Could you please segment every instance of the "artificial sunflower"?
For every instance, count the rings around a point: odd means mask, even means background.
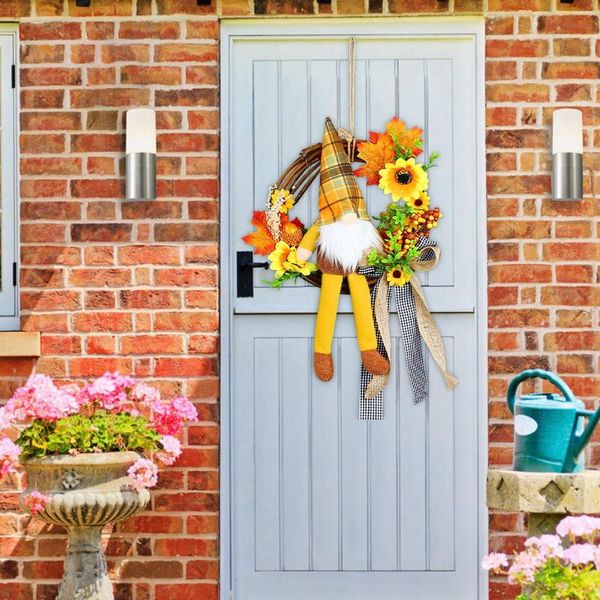
[[[270,269],[275,271],[275,277],[279,278],[288,273],[298,273],[306,276],[316,270],[316,266],[312,263],[300,260],[297,256],[297,248],[291,247],[284,241],[279,241],[276,245],[275,250],[269,254],[268,259],[271,262]]]
[[[393,163],[387,163],[385,168],[379,171],[381,178],[379,186],[386,194],[391,194],[394,202],[400,199],[406,202],[412,199],[418,199],[423,191],[427,190],[428,184],[428,175],[421,165],[416,163],[414,158],[405,159],[399,158]]]
[[[387,280],[389,285],[401,287],[409,281],[411,277],[405,270],[400,267],[395,267],[387,272]]]
[[[405,201],[407,205],[414,209],[418,211],[425,211],[429,209],[430,201],[429,195],[423,190],[418,198],[411,198]]]
[[[280,190],[276,188],[272,193],[270,197],[270,201],[272,206],[279,205],[279,213],[287,214],[289,210],[294,206],[294,197],[289,191],[284,189]]]

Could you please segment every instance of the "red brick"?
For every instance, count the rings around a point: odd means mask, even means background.
[[[547,134],[545,131],[537,129],[513,129],[509,130],[489,130],[486,139],[487,147],[510,148],[546,148],[548,141]]]
[[[195,377],[215,375],[217,371],[216,361],[214,358],[196,357],[180,357],[176,358],[156,358],[155,372],[156,376],[179,377],[191,376]]]
[[[487,61],[485,67],[486,81],[507,80],[517,79],[517,65],[516,61]]]
[[[549,311],[545,309],[531,309],[522,308],[518,309],[497,309],[489,310],[488,318],[489,326],[491,329],[510,327],[508,328],[529,327],[547,327],[549,324]]]
[[[37,133],[35,134],[22,134],[20,137],[20,149],[22,154],[58,153],[64,152],[65,148],[65,135],[61,134],[43,134]]]
[[[131,284],[131,271],[124,269],[87,269],[72,269],[69,278],[69,284],[75,287],[119,287]]]
[[[598,33],[598,17],[590,15],[569,15],[559,16],[553,15],[549,16],[545,15],[538,18],[538,32],[548,34],[559,33],[583,35],[588,34]]]
[[[21,235],[21,242],[25,243],[29,242],[40,243],[46,242],[51,243],[61,242],[64,243],[65,239],[66,229],[64,225],[52,224],[22,224],[20,229]]]
[[[82,312],[73,315],[73,327],[74,331],[87,332],[126,332],[132,330],[132,321],[131,314],[123,312],[114,312],[106,313],[94,311],[95,312]]]
[[[120,307],[128,309],[145,309],[149,308],[156,309],[161,309],[177,308],[181,306],[180,294],[176,291],[152,289],[150,290],[125,290],[120,292]]]
[[[187,531],[191,534],[198,534],[213,533],[217,531],[218,525],[218,517],[215,515],[191,515],[187,517]]]
[[[214,151],[218,150],[218,139],[216,135],[202,133],[204,134],[163,133],[158,135],[157,139],[158,149],[159,152],[195,152]],[[186,189],[186,180],[174,180],[168,181],[160,180],[162,195],[169,191],[177,188]],[[205,184],[215,186],[215,182],[211,183],[208,179],[209,183]],[[175,195],[173,190],[169,195]]]
[[[64,52],[65,46],[60,44],[22,44],[20,50],[20,58],[21,64],[50,63],[62,63],[64,60]]]
[[[45,111],[41,112],[23,112],[20,116],[20,124],[22,130],[77,130],[81,129],[81,117],[80,113],[74,112]]]
[[[509,265],[490,265],[488,270],[490,283],[537,283],[550,282],[552,279],[552,269],[549,265],[523,264],[513,264]]]
[[[216,241],[217,237],[217,226],[214,224],[198,223],[176,223],[172,224],[161,224],[155,225],[154,230],[156,241],[189,241],[191,242]]]
[[[600,62],[586,62],[578,61],[576,62],[560,62],[544,63],[542,70],[542,77],[545,79],[592,79],[594,80],[600,78]]]
[[[65,333],[69,331],[68,320],[66,314],[30,314],[21,318],[21,326],[23,330],[28,331],[52,332],[59,333]]]
[[[90,21],[86,23],[87,38],[90,40],[106,40],[112,38],[114,35],[115,24],[113,22]]]
[[[176,597],[179,600],[218,600],[218,585],[215,583],[196,583],[176,584],[157,584],[155,588],[155,596],[156,600],[171,600]],[[160,2],[174,2],[175,0],[157,0]],[[176,0],[182,2],[183,0]]]
[[[216,66],[194,66],[186,68],[186,76],[185,81],[189,84],[212,85],[217,85],[219,81],[218,71]]]
[[[544,40],[487,40],[486,45],[486,55],[489,57],[539,57],[548,55],[548,42]]]
[[[185,247],[185,261],[191,263],[199,263],[206,264],[217,263],[219,256],[217,244],[212,244],[210,245],[196,245],[192,247]]]
[[[210,5],[199,5],[195,0],[156,0],[156,8],[159,15],[188,14],[204,15],[209,14],[214,14],[216,10],[215,2],[211,2]]]
[[[124,355],[137,354],[148,354],[152,355],[157,354],[178,354],[183,352],[183,337],[179,335],[137,335],[135,336],[125,336],[121,338],[121,349]]]
[[[178,512],[182,511],[201,512],[209,511],[216,512],[219,506],[219,499],[217,494],[209,492],[190,492],[186,493],[155,493],[155,511],[160,512]]]
[[[75,63],[80,64],[91,63],[95,62],[96,50],[96,46],[92,44],[83,44],[81,45],[75,45],[71,46],[70,50],[71,56],[71,60]]]
[[[71,90],[71,106],[74,108],[86,108],[98,106],[121,107],[148,105],[150,97],[150,91],[146,89],[118,87],[120,88],[90,89],[83,89]]]
[[[186,562],[186,579],[200,579],[204,580],[211,579],[216,580],[219,576],[219,562],[216,560],[194,560]]]
[[[571,38],[565,38],[561,39],[553,39],[553,51],[556,56],[589,56],[591,51],[589,39]]]
[[[549,101],[550,94],[548,85],[536,84],[490,84],[486,86],[486,94],[488,102],[545,102]]]
[[[184,293],[184,303],[187,308],[199,308],[218,309],[218,293],[214,290],[191,290]],[[190,345],[190,352],[202,352],[198,349],[195,349]]]
[[[206,129],[210,130],[218,129],[219,125],[219,115],[218,111],[212,110],[190,110],[188,113],[188,123],[190,129]]]
[[[542,288],[542,304],[547,305],[584,306],[600,306],[600,289],[590,286],[550,286]]]
[[[154,283],[158,285],[170,285],[179,287],[183,286],[206,287],[215,287],[217,282],[217,274],[216,269],[210,268],[199,268],[195,269],[185,268],[175,268],[173,269],[159,269],[155,270]]]
[[[81,159],[73,157],[63,158],[25,158],[20,160],[20,171],[22,175],[76,175],[81,173]]]
[[[116,83],[116,69],[113,67],[109,68],[88,68],[87,71],[88,81],[88,85],[110,85]]]
[[[76,377],[98,377],[109,371],[118,371],[122,373],[130,373],[132,368],[130,359],[102,357],[103,358],[79,357],[77,358],[71,358],[69,363],[71,376]]]
[[[139,21],[124,21],[120,24],[118,37],[122,39],[177,39],[180,34],[180,27],[178,22],[170,21],[161,22],[157,21],[151,22],[143,22]]]
[[[578,309],[572,310],[560,309],[556,311],[557,320],[556,325],[560,328],[569,328],[573,327],[578,328],[587,327],[591,327],[591,313],[590,309]]]
[[[198,89],[162,90],[156,90],[155,95],[155,105],[159,107],[164,106],[183,106],[196,107],[200,106],[211,107],[216,107],[218,104],[218,95],[215,89],[198,88]]]
[[[140,245],[136,246],[129,246],[118,248],[118,259],[120,264],[128,265],[141,264],[146,264],[159,265],[170,264],[175,265],[180,264],[180,249],[175,246],[157,246]]]
[[[116,296],[114,291],[93,290],[93,291],[85,291],[85,309],[112,309],[116,307]]]
[[[585,260],[594,261],[600,260],[600,244],[591,242],[548,242],[543,244],[543,256],[545,260],[550,260],[585,261]]]
[[[550,221],[498,220],[488,221],[488,235],[489,239],[544,239],[550,237],[551,225]]]
[[[79,134],[71,136],[71,146],[72,152],[79,152],[83,153],[92,152],[123,152],[125,148],[125,139],[123,135],[117,134],[101,134],[96,133],[92,134]]]
[[[550,176],[546,175],[533,175],[531,176],[488,176],[487,180],[488,192],[491,194],[526,194],[533,195],[547,193],[550,189]]]
[[[116,349],[116,337],[109,335],[107,336],[87,336],[86,341],[86,352],[89,354],[114,354]]]
[[[183,531],[183,518],[178,516],[148,515],[136,515],[117,524],[117,531],[124,533],[160,533],[181,534]],[[189,533],[196,533],[193,530]]]
[[[133,0],[93,0],[89,7],[77,7],[75,0],[68,0],[68,5],[69,15],[75,17],[84,17],[86,18],[100,16],[131,16],[133,12],[132,6]]]
[[[71,224],[71,235],[73,240],[82,242],[97,241],[103,242],[116,241],[130,241],[132,226],[127,224],[107,223],[83,223],[81,224]]]
[[[20,95],[21,109],[51,109],[62,108],[64,103],[64,91],[51,89],[49,90],[32,90],[26,89],[21,91]]]
[[[577,83],[575,84],[565,84],[556,86],[556,100],[560,102],[587,101],[591,99],[591,86],[585,84]]]
[[[516,109],[513,107],[495,107],[491,108],[489,106],[486,110],[486,124],[488,127],[493,126],[505,126],[516,125]]]
[[[186,25],[186,30],[187,38],[204,39],[208,39],[217,40],[219,33],[219,23],[215,20],[194,20],[192,21],[188,21]]]
[[[187,538],[160,538],[155,541],[155,554],[158,556],[193,556],[214,557],[218,557],[218,547],[217,540],[213,539]]]
[[[57,22],[29,23],[25,22],[20,24],[19,32],[21,40],[70,40],[81,38],[81,23],[77,22]]]
[[[591,265],[574,265],[571,264],[567,265],[556,265],[556,281],[559,283],[593,283],[593,270]]]
[[[0,585],[0,598],[15,600],[33,600],[33,586],[28,583],[10,583],[2,582]]]
[[[177,86],[181,84],[182,77],[181,68],[177,67],[153,66],[144,66],[126,65],[121,68],[121,82],[127,84],[131,84],[150,85],[154,84],[159,85],[170,85]]]

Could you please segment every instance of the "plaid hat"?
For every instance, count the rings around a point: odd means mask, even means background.
[[[362,220],[369,220],[364,200],[354,174],[346,151],[330,118],[326,118],[325,129],[322,145],[320,173],[319,201],[320,219],[320,225],[326,225],[338,221],[343,215],[354,213]]]

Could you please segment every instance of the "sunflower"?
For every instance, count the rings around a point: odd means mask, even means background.
[[[404,271],[401,267],[393,267],[387,274],[387,280],[389,285],[401,287],[410,280],[411,276]]]
[[[275,271],[275,277],[280,278],[286,273],[298,273],[306,276],[317,269],[313,263],[302,261],[297,257],[297,249],[289,246],[285,241],[279,241],[276,245],[275,250],[269,254],[268,259],[271,262],[270,269]]]
[[[429,195],[423,191],[417,199],[411,198],[406,200],[406,204],[417,211],[425,211],[429,209],[430,201]]]
[[[399,158],[393,163],[387,163],[384,169],[379,171],[381,178],[379,186],[386,194],[391,194],[394,202],[400,199],[406,202],[412,199],[418,199],[423,191],[427,190],[428,184],[428,175],[421,165],[416,163],[414,158],[405,159]]]
[[[270,201],[272,206],[279,205],[279,213],[287,214],[288,210],[292,208],[294,204],[294,197],[289,191],[284,189],[280,190],[276,188],[272,193],[270,197]]]

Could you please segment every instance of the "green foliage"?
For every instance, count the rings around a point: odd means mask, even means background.
[[[39,458],[51,455],[67,454],[71,452],[86,453],[120,451],[128,450],[142,452],[147,451],[151,452],[160,448],[160,435],[152,428],[145,417],[122,413],[116,414],[98,410],[93,415],[87,416],[79,414],[66,417],[55,422],[36,420],[22,431],[16,442],[22,449],[21,458]]]
[[[423,164],[422,167],[424,171],[427,171],[434,166],[435,161],[439,158],[440,154],[436,152],[432,152],[428,161],[428,162]]]
[[[301,273],[295,272],[284,272],[280,277],[275,277],[271,280],[263,280],[263,283],[267,284],[273,288],[281,288],[286,281],[292,281],[295,283],[297,282],[298,278],[302,277]]]
[[[600,571],[595,570],[591,565],[584,567],[574,568],[563,565],[556,559],[547,560],[545,565],[536,571],[534,582],[526,585],[522,594],[518,596],[516,600],[600,600]]]

